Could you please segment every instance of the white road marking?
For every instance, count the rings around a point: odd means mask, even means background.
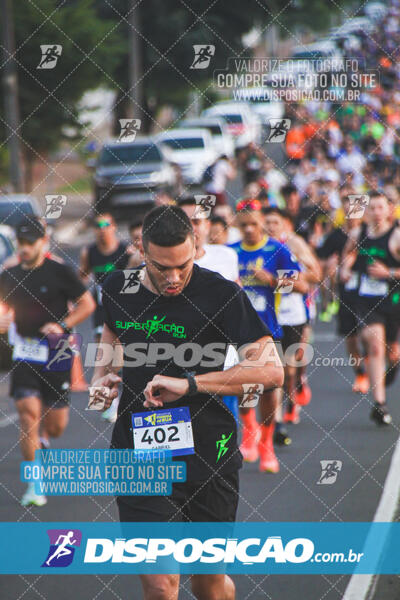
[[[399,476],[400,466],[400,438],[398,438],[392,457],[391,462],[382,493],[379,504],[374,517],[373,522],[392,522],[394,518],[397,508],[400,490],[400,480]],[[368,600],[374,597],[375,590],[378,579],[377,575],[371,574],[353,574],[347,587],[342,600]],[[386,536],[381,537],[377,548],[376,537],[374,535],[374,554],[377,564],[386,542]],[[368,548],[370,535],[366,537],[365,548]]]
[[[11,413],[11,414],[4,418],[0,419],[0,428],[6,427],[6,426],[10,425],[18,420],[18,414],[16,413]]]

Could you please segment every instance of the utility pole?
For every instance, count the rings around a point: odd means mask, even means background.
[[[0,0],[1,20],[2,26],[3,58],[3,85],[6,135],[8,139],[8,145],[10,157],[10,177],[14,192],[23,192],[23,185],[19,137],[17,132],[19,125],[18,95],[16,62],[13,55],[14,51],[14,29],[11,9],[10,0]]]
[[[136,0],[131,0],[129,16],[128,20],[129,24],[129,85],[130,89],[129,94],[129,117],[133,118],[143,119],[143,113],[142,106],[143,96],[142,71],[142,60],[141,41],[139,32],[141,26],[139,13],[140,9],[140,3]]]

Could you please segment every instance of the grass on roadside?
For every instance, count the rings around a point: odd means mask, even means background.
[[[92,190],[91,176],[86,176],[77,179],[74,181],[66,185],[64,185],[56,189],[55,194],[64,194],[66,195],[71,194],[78,194],[90,193]]]

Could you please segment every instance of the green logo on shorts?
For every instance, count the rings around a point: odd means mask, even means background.
[[[225,434],[222,434],[221,439],[216,441],[216,445],[218,452],[217,458],[216,462],[217,462],[227,453],[229,449],[227,445],[233,433],[232,431],[231,433],[227,438]]]

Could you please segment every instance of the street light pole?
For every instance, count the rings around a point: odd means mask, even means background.
[[[142,73],[142,61],[141,42],[139,33],[141,24],[139,16],[140,4],[135,0],[131,0],[129,16],[128,20],[129,24],[129,85],[130,89],[129,94],[129,117],[134,118],[142,119],[143,115],[142,102],[143,96]]]
[[[16,61],[13,55],[14,51],[14,31],[10,0],[0,0],[2,29],[3,51],[3,81],[4,103],[6,135],[8,139],[8,145],[10,157],[10,175],[11,183],[15,192],[23,192],[23,184],[19,138],[17,132],[19,125],[18,94]]]

